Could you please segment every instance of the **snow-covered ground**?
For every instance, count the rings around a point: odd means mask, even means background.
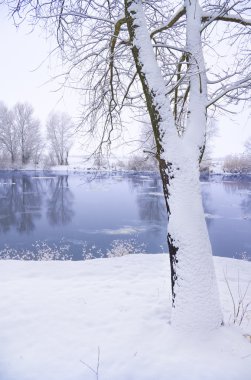
[[[170,324],[170,308],[171,302],[168,259],[168,255],[143,255],[140,254],[108,259],[99,259],[82,262],[59,262],[52,261],[42,262],[1,260],[0,266],[0,380],[186,380],[249,380],[251,375],[251,315],[246,313],[240,328],[232,325],[234,311],[229,286],[237,307],[238,301],[247,290],[242,306],[251,301],[251,287],[247,289],[251,276],[251,262],[214,257],[225,321],[225,327],[202,336],[198,334],[189,335],[174,331]]]

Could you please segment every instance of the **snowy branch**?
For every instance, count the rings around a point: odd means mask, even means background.
[[[243,26],[251,26],[251,20],[245,19],[241,18],[243,17],[232,15],[218,15],[203,13],[202,16],[202,21],[204,22],[208,22],[208,24],[203,26],[203,29],[210,24],[215,21],[222,21],[234,23],[239,24]]]
[[[251,77],[248,77],[241,80],[227,86],[223,86],[221,90],[219,92],[212,100],[208,102],[207,107],[207,108],[216,103],[222,98],[230,93],[238,90],[239,89],[247,90],[251,88]],[[240,96],[236,95],[233,97],[229,97],[233,100],[238,101],[239,97]],[[245,98],[249,100],[251,96]]]
[[[185,15],[185,8],[183,7],[179,9],[167,23],[168,24],[163,25],[162,27],[158,28],[151,32],[150,37],[152,38],[157,34],[162,32],[173,27],[181,17]]]
[[[178,46],[173,46],[165,44],[155,43],[157,44],[153,44],[153,47],[159,47],[168,49],[173,50],[174,50],[184,53],[188,53],[185,49],[177,47]]]

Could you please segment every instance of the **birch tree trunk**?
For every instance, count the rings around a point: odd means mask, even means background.
[[[166,90],[165,83],[155,57],[148,31],[141,0],[125,0],[126,18],[132,46],[132,52],[143,89],[151,121],[156,142],[160,171],[169,219],[168,226],[168,242],[171,268],[173,301],[172,306],[172,325],[179,329],[197,329],[208,330],[219,327],[222,323],[222,318],[210,244],[203,210],[199,178],[199,161],[203,150],[206,122],[206,77],[200,35],[200,8],[197,0],[185,0],[188,27],[187,32],[187,48],[189,52],[190,82],[191,90],[186,130],[181,137],[177,131]]]

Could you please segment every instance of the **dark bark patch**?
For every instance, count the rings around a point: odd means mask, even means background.
[[[178,262],[177,255],[178,249],[179,248],[174,245],[174,241],[170,234],[168,232],[167,239],[169,250],[169,255],[171,272],[171,276],[172,294],[172,303],[174,308],[175,306],[175,300],[176,294],[174,290],[174,287],[177,280],[176,266]]]

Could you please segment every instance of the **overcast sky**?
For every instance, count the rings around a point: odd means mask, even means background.
[[[17,29],[13,24],[12,20],[8,18],[5,9],[0,8],[0,49],[1,53],[0,68],[0,100],[4,101],[7,106],[11,107],[18,101],[22,102],[27,101],[33,105],[37,117],[44,123],[48,114],[52,110],[62,110],[67,112],[73,116],[78,116],[80,111],[79,104],[79,99],[77,95],[73,90],[55,91],[59,87],[51,79],[57,72],[54,66],[60,64],[51,59],[46,59],[53,46],[52,42],[45,39],[45,34],[42,30],[38,28],[31,32],[31,28],[24,24]],[[213,156],[220,157],[229,154],[242,152],[244,142],[251,134],[250,110],[246,109],[239,112],[237,115],[219,118],[217,123],[218,127],[218,135],[214,140]]]
[[[56,82],[50,80],[56,72],[51,59],[46,59],[53,47],[52,43],[44,38],[43,32],[39,27],[32,31],[30,26],[23,24],[18,28],[15,27],[12,21],[2,7],[0,10],[0,49],[1,53],[0,68],[0,99],[11,107],[18,101],[28,101],[33,105],[37,116],[44,121],[51,110],[59,109],[70,113],[77,112],[76,99],[73,91],[69,91],[65,94],[61,91],[56,91],[58,87]]]

